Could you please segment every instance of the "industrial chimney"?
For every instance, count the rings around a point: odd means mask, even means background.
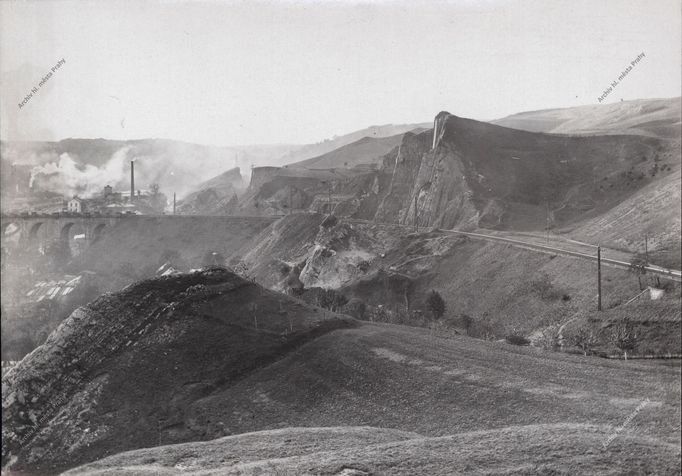
[[[135,193],[134,180],[134,160],[131,160],[130,164],[131,166],[131,183],[130,198],[131,204],[134,200]]]

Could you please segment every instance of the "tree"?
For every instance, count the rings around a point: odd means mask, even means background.
[[[323,289],[319,291],[316,300],[319,306],[330,310],[333,312],[335,312],[347,303],[348,299],[343,295],[339,293],[332,289]]]
[[[592,329],[586,326],[581,326],[576,332],[569,337],[569,342],[573,345],[579,347],[583,352],[586,357],[598,342],[598,337],[592,330]]]
[[[432,290],[428,297],[426,302],[428,310],[432,313],[434,319],[439,319],[444,315],[446,308],[445,302],[441,296],[436,290]]]
[[[615,325],[612,330],[611,339],[613,344],[624,353],[625,360],[627,360],[627,352],[635,348],[637,341],[637,334],[636,330],[629,321],[625,320]]]
[[[470,330],[473,323],[473,318],[469,315],[465,313],[461,315],[461,320],[462,324],[465,329],[467,335],[469,335]]]

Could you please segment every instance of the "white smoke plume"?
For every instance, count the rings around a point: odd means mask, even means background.
[[[101,168],[90,164],[79,164],[66,153],[62,153],[56,162],[50,162],[44,165],[33,167],[29,186],[48,191],[59,193],[65,196],[78,195],[84,197],[89,197],[101,193],[105,185],[119,186],[125,176],[129,167],[127,157],[130,147],[124,147],[116,152]]]

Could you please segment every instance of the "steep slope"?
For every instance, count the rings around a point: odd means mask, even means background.
[[[370,165],[358,165],[352,168],[317,169],[293,166],[253,168],[250,185],[240,199],[238,213],[253,216],[288,214],[292,211],[324,211],[328,213],[330,209],[337,213],[337,206],[341,204],[348,209],[344,213],[349,215],[360,202],[356,198],[362,194],[364,189],[369,188],[377,173],[374,166]]]
[[[283,218],[238,252],[258,282],[271,289],[292,292],[301,287],[333,289],[361,306],[346,309],[356,317],[417,325],[428,324],[429,311],[425,303],[431,290],[437,290],[446,301],[446,311],[441,321],[464,332],[461,317],[466,314],[471,320],[467,333],[480,338],[502,338],[511,334],[530,336],[549,327],[561,324],[596,307],[596,263],[582,259],[528,250],[506,244],[474,239],[464,236],[439,232],[416,233],[409,227],[341,219],[332,225],[320,215],[295,214]],[[680,314],[679,285],[647,276],[639,278],[629,270],[602,266],[602,300],[604,309],[612,309],[614,313],[628,313],[622,305],[641,292],[641,285],[667,286],[662,305]],[[653,338],[640,341],[642,352],[647,348],[662,353],[678,353],[679,337],[670,341]],[[676,323],[652,326],[662,333],[679,325],[679,318]],[[642,307],[657,305],[647,298]]]
[[[386,156],[385,169],[392,169],[390,184],[376,215],[377,221],[410,224],[414,222],[415,197],[419,223],[424,226],[478,226],[503,229],[525,230],[542,229],[546,226],[560,226],[603,213],[632,195],[643,187],[679,170],[679,141],[639,136],[615,136],[573,137],[526,132],[461,118],[442,112],[436,118],[436,131],[416,135],[406,134],[397,154]]]
[[[397,147],[401,141],[403,134],[381,138],[365,137],[353,143],[340,147],[320,156],[291,164],[290,167],[300,167],[314,169],[347,168],[359,165],[374,164],[380,164],[383,156],[395,147]]]
[[[680,243],[682,207],[680,169],[652,183],[651,183],[604,214],[587,220],[579,224],[575,229],[569,230],[569,234],[577,239],[592,242],[600,242],[604,245],[629,251],[643,253],[648,249],[651,261],[660,265],[680,269],[682,261]]]
[[[39,347],[3,377],[3,466],[10,462],[13,468],[48,473],[113,452],[170,442],[207,439],[232,432],[218,420],[193,418],[187,413],[195,401],[210,394],[217,395],[260,367],[272,363],[309,340],[333,329],[354,325],[349,319],[322,312],[285,296],[270,292],[221,268],[213,268],[200,272],[145,281],[112,295],[104,295],[88,305],[77,310]]]
[[[301,428],[265,431],[223,438],[204,443],[194,443],[139,450],[121,454],[69,471],[67,475],[134,475],[153,471],[157,475],[176,474],[203,475],[212,472],[228,475],[284,474],[288,475],[319,474],[358,476],[375,475],[403,475],[426,474],[437,476],[468,473],[483,474],[568,474],[629,473],[640,467],[657,474],[675,472],[679,449],[674,445],[661,445],[635,434],[627,434],[611,443],[606,451],[595,450],[603,446],[602,435],[604,428],[585,424],[558,424],[554,425],[530,425],[496,430],[462,433],[451,436],[426,438],[417,434],[366,427]]]
[[[536,132],[582,134],[630,134],[674,138],[680,138],[681,112],[682,98],[677,98],[633,100],[601,105],[592,105],[559,109],[551,109],[518,113],[490,122],[502,126]]]
[[[242,192],[245,186],[238,167],[229,170],[198,185],[186,196],[177,204],[177,213],[181,214],[200,215],[229,215],[236,209],[238,201],[237,194]]]

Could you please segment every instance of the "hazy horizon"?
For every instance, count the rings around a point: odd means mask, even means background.
[[[60,140],[68,138],[123,140],[154,138],[218,146],[300,144],[313,143],[375,125],[430,122],[440,110],[478,120],[493,120],[520,112],[598,104],[598,98],[640,53],[646,54],[605,98],[603,104],[635,99],[679,97],[680,93],[680,3],[666,0],[652,4],[638,0],[598,2],[464,1],[418,4],[402,2],[205,2],[0,2],[0,67],[2,79],[1,140]],[[63,59],[63,63],[38,87],[40,80]],[[33,86],[37,91],[19,108]]]

